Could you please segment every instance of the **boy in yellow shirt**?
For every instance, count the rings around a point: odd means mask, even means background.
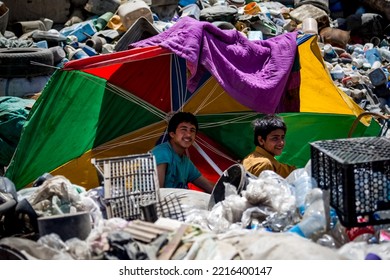
[[[264,170],[271,170],[280,175],[281,177],[286,178],[297,167],[281,163],[274,157],[281,154],[285,145],[285,136],[287,128],[282,118],[273,114],[269,114],[259,119],[253,120],[254,136],[254,143],[256,147],[255,150],[244,158],[242,163],[247,171],[257,176]]]

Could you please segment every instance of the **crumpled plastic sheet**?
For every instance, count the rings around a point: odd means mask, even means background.
[[[86,241],[75,238],[71,238],[65,241],[62,240],[60,236],[54,233],[50,233],[52,234],[45,235],[41,237],[37,240],[37,243],[51,248],[60,252],[69,254],[73,259],[78,260],[87,260],[91,259],[91,254],[88,243]]]
[[[257,178],[248,178],[249,182],[245,189],[238,195],[235,187],[225,184],[225,199],[215,204],[210,211],[203,211],[193,210],[188,212],[186,216],[186,222],[193,223],[207,229],[209,229],[215,233],[222,233],[235,228],[245,228],[250,225],[252,218],[262,222],[268,219],[267,223],[274,228],[278,227],[279,231],[283,230],[287,224],[282,225],[280,222],[284,222],[293,221],[294,214],[296,210],[295,195],[293,191],[293,187],[282,177],[272,171],[265,171]],[[271,216],[275,218],[274,223],[267,218]],[[278,218],[273,214],[279,213]]]
[[[247,200],[247,201],[253,205],[263,205],[268,206],[274,209],[275,211],[280,212],[294,211],[295,207],[295,198],[294,193],[292,190],[292,186],[283,178],[276,173],[275,172],[266,170],[260,174],[258,178],[254,179],[252,178],[248,178],[249,182],[245,190],[242,194]]]

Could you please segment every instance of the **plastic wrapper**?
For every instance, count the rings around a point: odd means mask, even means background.
[[[41,186],[37,187],[33,193],[27,198],[32,207],[43,216],[49,216],[55,214],[60,214],[69,213],[71,206],[75,206],[77,209],[78,203],[81,199],[79,193],[76,188],[68,179],[63,176],[58,175],[48,179],[43,182]],[[38,204],[45,200],[51,202],[51,207],[43,208],[36,208],[36,205],[42,206]]]
[[[91,253],[89,249],[88,243],[84,241],[77,238],[73,238],[69,239],[65,242],[67,246],[68,250],[66,251],[76,260],[87,260],[91,259]]]
[[[189,224],[197,225],[202,228],[206,229],[210,229],[208,221],[209,211],[205,210],[195,209],[193,209],[188,211],[187,210],[186,215],[185,222]]]
[[[233,223],[241,222],[241,218],[243,213],[246,209],[250,207],[250,204],[246,200],[246,199],[240,196],[236,195],[231,195],[227,197],[223,201],[219,202],[213,207],[208,216],[208,222],[211,229],[215,232],[223,232],[227,230]]]
[[[281,213],[275,212],[271,214],[270,214],[267,218],[262,224],[262,226],[273,232],[283,232],[287,230],[292,226],[290,225],[296,224],[300,219],[301,218],[296,215],[296,212],[291,212]]]
[[[283,212],[294,211],[296,207],[295,204],[295,197],[293,193],[292,186],[283,178],[276,173],[275,172],[266,170],[261,173],[257,179],[249,178],[249,182],[247,186],[245,191],[243,191],[243,196],[253,205],[263,205],[268,206],[272,208],[278,212]]]
[[[51,233],[43,236],[38,239],[37,243],[43,245],[45,245],[53,249],[60,251],[68,251],[69,248],[68,248],[67,244],[63,241],[59,235],[55,233]]]
[[[267,219],[267,217],[274,213],[274,211],[270,208],[266,206],[261,206],[263,207],[252,207],[245,210],[242,215],[241,219],[242,227],[244,228],[248,227],[251,223],[253,219],[257,220],[260,224]]]

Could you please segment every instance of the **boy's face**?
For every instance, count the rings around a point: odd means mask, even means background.
[[[265,140],[260,136],[258,138],[259,143],[263,148],[274,156],[279,155],[282,153],[285,143],[285,132],[281,129],[277,129],[268,134]]]
[[[188,148],[192,145],[195,140],[196,134],[196,129],[195,125],[192,124],[187,122],[182,122],[177,127],[175,132],[170,132],[171,142],[172,140],[173,144],[183,149],[187,149]]]

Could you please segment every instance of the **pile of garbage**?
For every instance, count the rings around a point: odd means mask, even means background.
[[[166,0],[162,1],[144,0],[123,1],[119,0],[102,1],[97,0],[58,1],[50,15],[47,7],[31,7],[24,1],[9,1],[1,2],[3,23],[0,40],[0,56],[2,60],[0,95],[10,95],[22,97],[33,95],[40,92],[56,68],[60,68],[68,61],[108,53],[126,50],[130,44],[151,37],[168,29],[183,17],[189,16],[201,21],[208,21],[222,29],[236,29],[250,40],[264,40],[287,32],[298,31],[318,37],[318,43],[327,67],[335,84],[350,96],[363,108],[367,111],[384,114],[389,113],[388,65],[390,60],[389,41],[390,32],[386,1],[362,1],[352,4],[345,1],[308,1],[304,0],[286,1],[204,0]],[[32,59],[34,66],[15,68],[15,60],[21,60],[21,56],[25,56],[21,63],[29,63]],[[40,48],[39,52],[16,51],[15,48]],[[35,13],[27,14],[28,9]],[[24,79],[29,76],[29,81]]]
[[[207,207],[193,207],[194,199],[189,199],[182,205],[185,210],[185,221],[159,219],[156,223],[146,225],[135,221],[127,221],[119,217],[107,219],[104,214],[106,207],[101,189],[84,190],[61,177],[45,178],[31,189],[14,192],[11,182],[5,182],[0,192],[2,205],[0,224],[0,245],[3,249],[13,247],[26,252],[28,258],[87,259],[207,259],[363,259],[368,258],[389,259],[390,231],[388,225],[345,227],[326,199],[326,193],[318,187],[311,177],[308,167],[297,171],[285,180],[270,172],[265,172],[258,178],[251,178],[245,189],[240,192],[233,186],[225,184],[223,200],[217,201]],[[0,23],[7,22],[1,26],[0,49],[0,95],[11,95],[22,97],[39,94],[55,70],[61,68],[69,61],[126,50],[131,44],[156,35],[170,28],[184,16],[211,23],[223,30],[236,30],[250,40],[264,40],[289,32],[297,31],[302,34],[310,34],[318,38],[318,49],[334,83],[367,111],[380,114],[389,114],[390,31],[388,27],[387,5],[377,6],[380,1],[360,1],[354,4],[348,3],[351,13],[346,12],[345,1],[280,1],[208,0],[124,1],[75,0],[56,6],[53,16],[42,14],[38,19],[25,16],[22,20],[16,16],[15,8],[22,14],[24,1],[0,2]],[[61,232],[39,236],[38,224],[32,222],[39,217],[50,226],[50,217],[57,215],[81,219],[90,218],[89,228],[81,227],[83,235],[65,240],[60,237]],[[13,210],[23,215],[26,219],[13,220]],[[5,206],[9,206],[10,212],[5,212]]]
[[[160,216],[152,220],[143,214],[137,220],[127,220],[119,216],[107,218],[106,211],[109,206],[100,187],[86,191],[81,187],[73,184],[63,176],[52,176],[48,174],[38,179],[34,187],[15,192],[13,184],[4,177],[0,185],[0,195],[17,203],[7,212],[1,210],[0,247],[0,257],[10,256],[4,250],[9,249],[23,259],[158,259],[162,260],[217,259],[364,259],[389,259],[390,229],[388,224],[383,224],[354,227],[346,227],[329,203],[326,196],[311,176],[309,163],[305,168],[297,169],[285,179],[272,171],[265,171],[258,177],[249,177],[240,192],[232,183],[225,182],[223,187],[223,198],[217,199],[215,194],[207,194],[191,190],[169,189],[160,189],[160,202],[167,196],[175,197],[180,203],[185,219],[179,220],[172,216]]]

